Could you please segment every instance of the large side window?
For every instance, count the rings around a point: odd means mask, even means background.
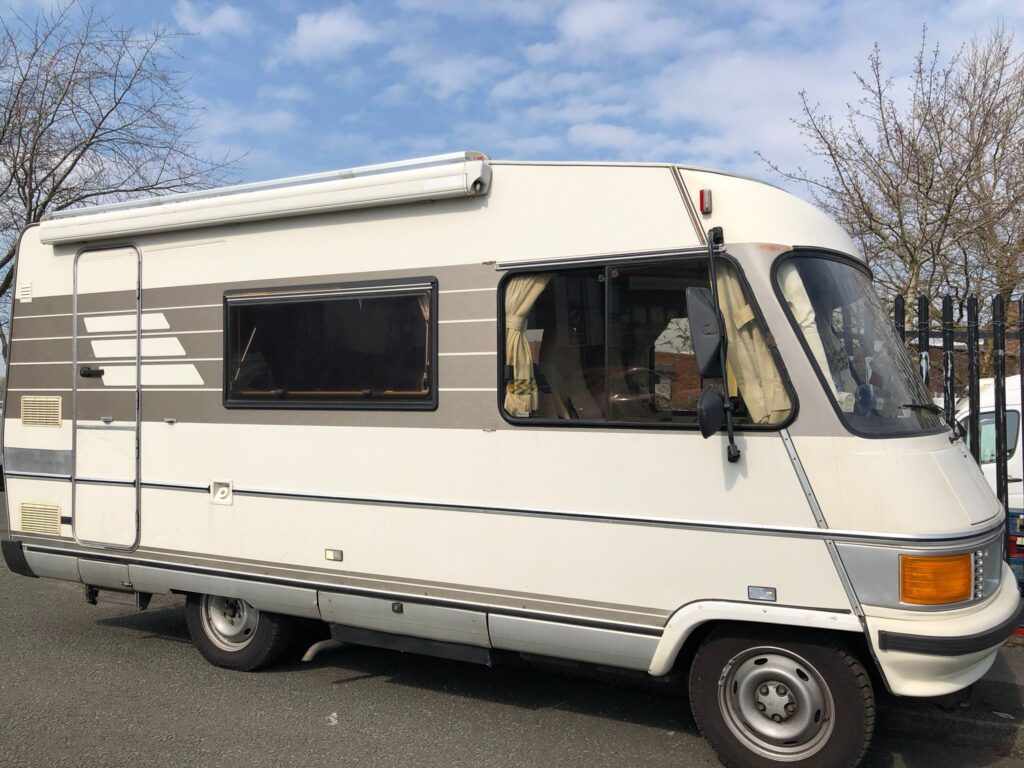
[[[225,405],[243,407],[419,408],[436,408],[436,282],[432,279],[388,283],[237,292],[225,294]]]
[[[704,387],[723,383],[700,379],[691,340],[685,297],[687,287],[708,286],[707,263],[702,259],[682,259],[641,265],[581,268],[513,275],[504,282],[503,301],[505,321],[505,378],[504,411],[515,420],[544,420],[619,423],[696,424],[696,401]],[[787,421],[792,409],[790,395],[753,309],[732,264],[722,259],[718,273],[718,286],[729,339],[728,387],[737,404],[738,424],[773,425]]]

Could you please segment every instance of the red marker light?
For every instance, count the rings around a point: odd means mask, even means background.
[[[712,195],[710,189],[701,189],[699,193],[699,202],[700,212],[703,214],[710,214],[712,211]]]

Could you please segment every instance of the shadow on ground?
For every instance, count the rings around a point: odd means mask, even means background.
[[[695,735],[697,731],[686,700],[685,686],[680,680],[660,681],[603,673],[592,668],[558,664],[530,665],[514,657],[502,658],[503,663],[493,668],[360,646],[348,646],[321,654],[309,664],[299,661],[303,648],[292,647],[286,658],[262,674],[309,676],[311,685],[324,684],[343,686],[368,679],[534,711],[559,710],[592,717],[607,718],[657,729]],[[947,728],[976,705],[899,700],[884,693],[879,696],[879,731],[864,764],[865,768],[929,768],[948,763],[947,749],[955,728]],[[190,643],[182,605],[171,605],[140,613],[132,612],[97,620],[98,624],[139,633],[145,638],[177,643]],[[971,765],[980,767],[1000,762],[1000,755],[1012,754],[1013,743],[993,730],[990,748],[972,754]],[[908,733],[886,729],[884,720],[898,710],[901,718],[919,718],[920,732]]]

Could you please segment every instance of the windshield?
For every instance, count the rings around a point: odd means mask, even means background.
[[[870,436],[893,436],[935,431],[943,427],[941,416],[927,392],[917,368],[910,360],[872,286],[869,273],[853,264],[822,256],[800,256],[787,259],[777,271],[777,280],[791,317],[843,420],[852,432]]]

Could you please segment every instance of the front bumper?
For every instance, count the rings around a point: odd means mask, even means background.
[[[948,694],[969,686],[987,672],[1003,642],[1015,633],[1024,608],[1015,576],[1004,562],[1000,586],[995,594],[982,606],[950,611],[912,612],[864,606],[865,619],[876,658],[891,691],[896,695],[923,697]]]
[[[16,574],[33,578],[37,577],[28,564],[24,552],[22,544],[19,540],[4,539],[0,541],[0,552],[6,565],[10,571]]]

